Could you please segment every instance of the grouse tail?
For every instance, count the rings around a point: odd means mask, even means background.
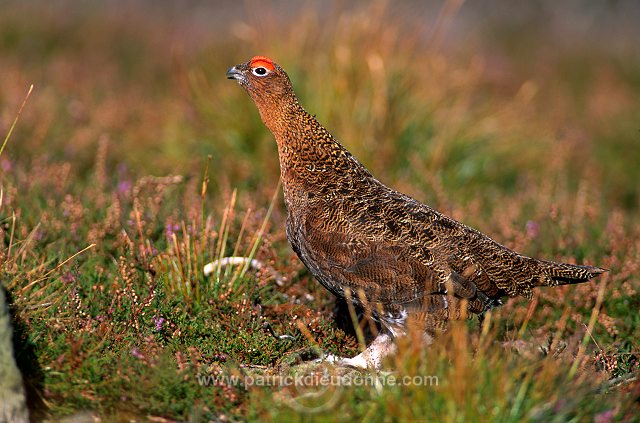
[[[577,265],[565,263],[561,263],[543,260],[538,260],[542,273],[549,278],[542,278],[538,286],[553,286],[569,284],[573,284],[585,282],[603,273],[608,272],[608,269],[593,266],[581,265]]]

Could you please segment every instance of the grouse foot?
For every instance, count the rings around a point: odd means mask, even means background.
[[[327,362],[336,364],[341,366],[345,366],[363,369],[380,369],[385,358],[390,355],[396,352],[397,348],[391,335],[383,332],[379,334],[369,346],[361,353],[352,358],[345,358],[330,354],[316,360],[316,362]]]

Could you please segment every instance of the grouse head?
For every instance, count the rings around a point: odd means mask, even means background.
[[[271,59],[264,56],[256,56],[247,62],[239,64],[230,68],[226,74],[228,79],[235,79],[247,92],[252,98],[260,110],[261,114],[268,109],[273,110],[274,106],[285,104],[289,102],[297,103],[292,85],[286,73],[278,64],[274,63]]]

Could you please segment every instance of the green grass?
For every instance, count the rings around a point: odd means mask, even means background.
[[[377,4],[326,14],[309,9],[281,19],[267,10],[247,14],[230,32],[194,26],[189,15],[142,14],[134,10],[125,17],[108,8],[85,7],[68,14],[53,7],[46,15],[29,6],[10,5],[0,18],[0,139],[6,140],[0,155],[0,279],[13,301],[18,359],[25,375],[34,416],[53,419],[85,411],[119,422],[151,417],[172,420],[350,421],[354,419],[476,421],[632,421],[640,410],[640,314],[639,171],[640,61],[636,53],[603,48],[587,39],[552,49],[553,40],[533,27],[520,34],[480,36],[477,50],[436,48],[415,20],[401,18]],[[279,175],[276,146],[243,90],[223,76],[227,68],[256,54],[271,55],[288,70],[303,104],[383,181],[475,227],[508,246],[531,256],[605,266],[610,272],[592,283],[537,291],[533,302],[512,298],[480,327],[476,320],[455,325],[428,349],[404,339],[390,365],[394,372],[364,373],[304,362],[324,351],[347,356],[358,353],[358,342],[344,315],[334,318],[335,300],[313,279],[289,249],[284,232],[285,210],[279,193],[272,201]],[[207,279],[201,271],[205,263],[227,256],[254,256],[268,267],[259,271],[238,266],[222,267]],[[323,386],[318,380],[322,375],[352,381],[351,386]],[[283,386],[282,377],[305,377],[306,386]],[[31,83],[35,86],[16,125],[12,126]],[[423,384],[392,384],[406,377],[422,377]],[[256,386],[256,381],[272,380],[271,386]]]

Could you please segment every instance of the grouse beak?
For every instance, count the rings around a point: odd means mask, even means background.
[[[228,79],[235,79],[239,80],[243,79],[242,73],[235,67],[237,66],[233,66],[227,71],[226,75]]]

